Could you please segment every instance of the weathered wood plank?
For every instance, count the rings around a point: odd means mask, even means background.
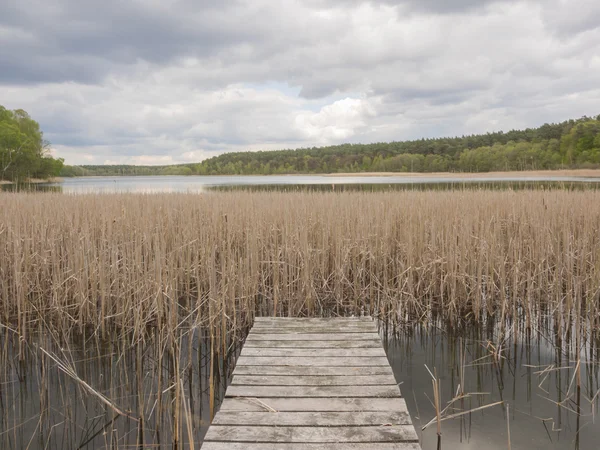
[[[267,348],[271,347],[284,348],[364,348],[381,348],[381,343],[378,337],[377,339],[365,340],[339,341],[293,340],[294,341],[276,340],[247,340],[243,348]]]
[[[347,324],[353,325],[368,324],[372,324],[376,326],[378,322],[370,318],[340,318],[332,319],[300,318],[256,318],[253,325],[254,327],[267,325],[272,326],[307,326],[312,325],[317,326]]]
[[[402,442],[394,443],[327,443],[323,444],[307,443],[244,443],[222,442],[207,442],[202,446],[202,450],[420,450],[419,444]]]
[[[418,438],[413,425],[398,425],[392,426],[337,427],[293,427],[247,426],[211,426],[206,434],[205,441],[251,442],[260,443],[274,442],[335,443],[347,443],[356,442],[360,443],[371,442],[417,442]]]
[[[274,398],[225,398],[219,411],[265,411],[267,406],[281,412],[295,412],[306,411],[329,412],[358,411],[366,412],[371,411],[407,411],[405,400],[401,398],[362,398],[358,397],[338,398],[288,398],[284,397]]]
[[[239,375],[277,375],[300,376],[304,375],[309,376],[324,376],[335,375],[339,376],[354,375],[394,375],[390,366],[339,366],[335,367],[319,366],[242,366],[238,365],[235,369],[234,374]]]
[[[400,391],[396,385],[371,386],[363,386],[359,388],[355,386],[276,386],[230,385],[226,392],[226,397],[295,397],[382,397],[387,398],[400,397]]]
[[[261,348],[245,347],[242,349],[241,356],[281,357],[342,357],[386,357],[386,353],[381,346],[380,347],[370,348],[340,349],[318,349],[316,352],[315,349],[308,349],[286,348],[282,349],[274,348]]]
[[[245,342],[252,341],[267,340],[271,341],[278,340],[307,340],[330,341],[366,340],[380,339],[378,333],[374,332],[363,332],[359,333],[303,333],[281,334],[268,334],[250,333]]]
[[[352,385],[359,386],[364,386],[397,385],[395,378],[391,375],[348,376],[272,376],[234,375],[231,385],[295,386],[348,386]]]
[[[327,321],[312,322],[302,321],[294,321],[290,320],[286,321],[278,320],[280,321],[260,321],[254,323],[253,328],[257,329],[273,327],[274,328],[293,327],[328,327],[326,326],[334,327],[368,327],[377,328],[377,322],[370,320],[365,320],[343,321],[345,320]]]
[[[317,324],[328,323],[362,322],[374,322],[373,318],[369,316],[365,316],[363,317],[341,317],[319,318],[309,318],[287,317],[255,317],[254,320],[255,324],[263,322],[280,322],[289,324],[292,323],[313,323]]]
[[[256,322],[252,329],[260,331],[270,329],[276,330],[289,329],[300,329],[304,328],[313,329],[360,329],[377,330],[377,323],[370,320],[364,320],[362,321],[340,321],[318,322],[285,321]]]
[[[225,411],[218,413],[213,421],[213,425],[244,425],[293,426],[379,426],[388,424],[399,425],[407,425],[411,423],[410,417],[406,411],[365,412],[262,412]]]
[[[343,333],[377,333],[377,328],[370,326],[365,326],[361,325],[360,327],[356,326],[333,326],[329,327],[319,326],[289,327],[279,328],[271,328],[267,327],[261,328],[256,327],[252,329],[251,334],[294,334],[307,333],[314,334],[318,333],[322,334]]]
[[[240,356],[235,367],[244,366],[307,366],[366,366],[370,367],[377,366],[389,366],[387,357],[362,357],[358,358],[350,357],[321,357],[317,354],[313,357],[272,357],[250,356]]]

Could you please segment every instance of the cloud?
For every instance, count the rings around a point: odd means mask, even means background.
[[[0,103],[9,108],[24,108],[40,122],[57,155],[74,164],[116,162],[159,164],[197,161],[227,151],[290,148],[347,142],[368,142],[463,134],[524,127],[599,113],[600,96],[595,79],[600,62],[600,6],[592,0],[577,0],[577,6],[563,0],[483,1],[405,0],[393,1],[289,0],[283,4],[266,0],[228,0],[220,2],[183,0],[109,1],[103,3],[68,0],[6,0],[0,3]]]
[[[323,107],[316,113],[301,113],[296,116],[295,121],[296,127],[310,140],[315,140],[320,144],[328,144],[347,140],[355,135],[357,131],[365,128],[368,124],[368,118],[376,115],[374,106],[367,101],[359,99],[346,98]]]

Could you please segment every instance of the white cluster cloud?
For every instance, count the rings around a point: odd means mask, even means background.
[[[351,142],[369,142],[464,134],[523,127],[600,113],[600,86],[596,80],[600,62],[600,3],[592,0],[453,1],[441,0],[290,0],[282,3],[268,0],[186,0],[121,2],[112,0],[103,3],[72,0],[4,0],[0,6],[0,104],[10,108],[23,108],[39,121],[56,154],[71,164],[163,164],[198,161],[228,151],[290,148]]]
[[[376,116],[374,107],[367,101],[359,99],[346,98],[322,107],[318,113],[300,113],[296,116],[295,123],[297,128],[305,135],[308,140],[316,140],[321,144],[329,144],[347,140],[354,136],[358,132],[363,131],[368,125],[368,119]]]

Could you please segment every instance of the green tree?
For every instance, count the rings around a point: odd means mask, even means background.
[[[63,165],[63,159],[55,159],[50,156],[48,151],[49,145],[44,139],[38,123],[32,119],[26,112],[20,109],[12,111],[0,106],[0,180],[20,180],[33,177],[45,178],[58,175]]]

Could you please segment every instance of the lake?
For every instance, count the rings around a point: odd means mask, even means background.
[[[237,176],[138,176],[66,178],[61,182],[24,185],[18,189],[61,192],[70,194],[87,193],[196,193],[222,189],[285,190],[292,189],[321,190],[372,190],[415,189],[482,188],[512,188],[547,187],[570,188],[595,188],[600,186],[600,178],[594,177],[559,176],[520,176],[516,175],[459,177],[440,176],[366,176],[358,174],[354,176],[310,175]],[[3,185],[3,190],[10,191],[16,188],[12,185]]]

